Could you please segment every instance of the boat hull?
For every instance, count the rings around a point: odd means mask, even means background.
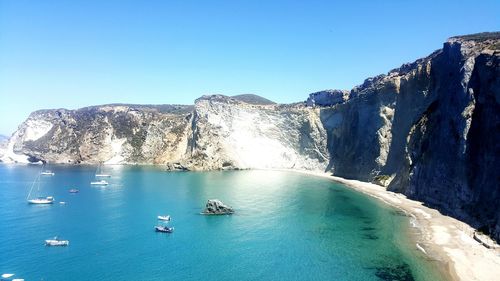
[[[174,229],[172,226],[171,228],[159,226],[155,226],[155,231],[158,232],[167,233],[171,233],[175,230]]]
[[[29,202],[27,203],[32,204],[53,204],[54,200],[52,199],[31,199],[27,201]]]
[[[45,240],[45,245],[48,246],[67,246],[69,245],[69,241],[67,240]]]
[[[106,182],[102,182],[98,181],[100,182],[92,182],[89,184],[94,185],[99,185],[104,186],[109,184]]]

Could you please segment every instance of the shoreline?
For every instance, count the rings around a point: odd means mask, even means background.
[[[437,210],[424,206],[422,202],[409,199],[404,194],[387,191],[385,187],[371,183],[337,177],[324,172],[292,169],[242,169],[246,170],[269,170],[299,173],[311,176],[319,177],[343,184],[354,190],[375,198],[390,206],[401,210],[406,213],[410,220],[411,227],[418,230],[419,236],[412,234],[415,243],[414,247],[427,257],[445,266],[442,271],[450,281],[495,281],[500,275],[500,247],[497,243],[495,248],[488,249],[473,238],[475,229],[469,225],[456,219],[442,214]],[[152,164],[105,164],[105,166],[146,166],[161,167],[164,165]],[[95,166],[95,164],[64,164],[55,165],[70,166]],[[28,165],[23,163],[0,163],[6,165]],[[203,171],[190,171],[194,173]]]
[[[500,275],[500,246],[490,250],[473,239],[474,228],[465,223],[451,217],[443,215],[437,210],[424,206],[422,202],[409,199],[403,194],[387,191],[385,187],[362,181],[345,179],[321,172],[287,169],[279,169],[283,171],[290,171],[328,179],[345,185],[357,191],[375,198],[391,206],[402,210],[415,220],[412,224],[420,230],[421,236],[415,242],[415,248],[430,258],[443,263],[446,267],[445,272],[452,281],[495,281]]]

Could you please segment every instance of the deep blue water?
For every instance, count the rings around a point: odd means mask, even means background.
[[[399,212],[371,198],[325,179],[287,172],[263,171],[201,172],[166,172],[154,167],[133,167],[115,166],[105,167],[104,172],[113,174],[108,187],[90,186],[96,167],[84,166],[78,167],[52,166],[55,176],[42,178],[42,192],[68,204],[62,205],[57,203],[49,206],[27,205],[26,198],[30,184],[41,168],[34,166],[0,165],[0,273],[13,272],[19,278],[32,280],[277,280],[441,280],[436,264],[425,259],[408,238],[408,219]],[[217,198],[236,208],[236,214],[229,216],[207,216],[199,215],[207,199]],[[173,234],[154,233],[153,227],[159,214],[169,214],[174,219],[169,223],[176,228]],[[56,235],[71,241],[69,247],[44,247],[43,241]],[[74,187],[81,189],[78,194],[70,194],[67,190]]]

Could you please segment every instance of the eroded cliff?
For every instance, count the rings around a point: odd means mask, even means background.
[[[108,164],[131,163],[164,163],[173,159],[179,159],[185,155],[192,118],[192,106],[178,106],[174,105],[156,106],[121,105],[105,105],[84,108],[76,110],[59,109],[55,110],[42,110],[33,112],[11,137],[2,161],[35,162],[40,160],[53,163],[98,163],[103,162]]]
[[[322,110],[322,115],[330,115],[325,120],[337,120],[337,125],[328,130],[328,143],[331,156],[329,168],[338,176],[376,182],[387,186],[391,190],[404,193],[411,198],[422,201],[446,213],[466,221],[499,239],[500,235],[500,175],[497,170],[500,165],[500,80],[499,50],[500,44],[500,33],[490,33],[451,38],[444,44],[443,48],[424,58],[380,76],[366,80],[364,84],[351,90],[348,101]]]
[[[247,95],[233,98],[219,95],[204,96],[196,100],[194,106],[168,106],[106,105],[73,110],[46,110],[34,112],[11,137],[2,157],[5,162],[47,161],[55,163],[143,163],[166,164],[171,169],[187,169],[198,170],[252,168],[290,168],[329,171],[338,176],[376,182],[421,201],[468,222],[500,239],[500,176],[497,171],[500,166],[500,98],[499,33],[484,33],[473,35],[450,38],[441,49],[427,57],[367,80],[350,91],[332,90],[313,93],[306,102],[287,105],[279,105],[258,97]]]

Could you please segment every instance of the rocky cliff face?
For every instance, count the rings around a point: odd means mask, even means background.
[[[324,170],[328,164],[329,156],[326,145],[326,132],[319,115],[320,109],[307,108],[301,105],[252,105],[224,96],[217,95],[203,97],[195,101],[195,108],[190,149],[191,153],[188,166],[204,169],[237,168],[288,168]]]
[[[499,62],[500,33],[493,33],[452,38],[445,43],[443,49],[435,52],[428,57],[394,70],[385,75],[366,80],[364,84],[353,89],[349,96],[349,101],[321,110],[326,120],[336,124],[332,129],[328,129],[328,145],[331,156],[329,167],[337,176],[384,183],[391,190],[403,193],[468,222],[500,239],[500,175],[497,170],[500,165],[500,67]]]
[[[97,163],[102,162],[110,164],[125,163],[164,163],[174,159],[179,159],[185,154],[192,117],[192,106],[169,106],[105,105],[72,110],[59,109],[55,110],[43,110],[32,113],[24,123],[20,125],[9,141],[8,147],[2,160],[6,162],[16,161],[21,162],[35,162],[40,160],[55,163]]]
[[[166,106],[108,105],[92,107],[75,110],[45,110],[34,112],[18,129],[11,138],[4,156],[2,160],[6,162],[29,162],[44,161],[54,163],[70,163],[93,164],[103,162],[107,164],[128,164],[143,163],[166,164],[170,167],[194,170],[265,168],[291,168],[324,170],[327,166],[329,159],[326,143],[326,133],[319,116],[320,110],[298,105],[257,104],[244,102],[234,98],[218,95],[197,98],[194,106]]]
[[[288,105],[278,105],[258,97],[246,95],[241,98],[216,95],[200,97],[193,106],[166,106],[109,105],[85,108],[77,110],[49,110],[33,112],[10,139],[1,159],[6,162],[36,161],[40,160],[61,163],[144,163],[167,164],[169,168],[201,170],[245,168],[286,168],[327,170],[338,176],[376,182],[385,185],[391,190],[403,193],[490,232],[496,239],[500,239],[500,177],[497,171],[500,166],[500,69],[499,62],[500,33],[489,33],[451,38],[437,51],[427,57],[393,70],[386,75],[370,78],[350,91],[330,90],[311,94],[307,102]]]

